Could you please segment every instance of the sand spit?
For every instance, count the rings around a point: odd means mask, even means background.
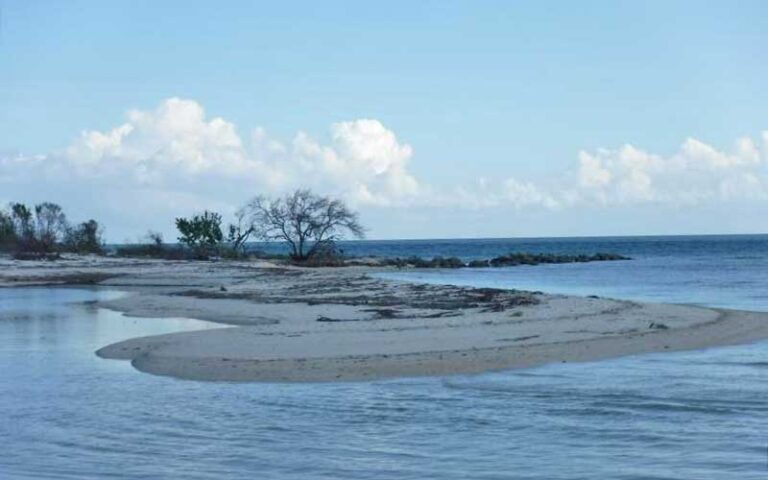
[[[96,354],[104,358],[129,360],[139,371],[188,379],[216,381],[315,381],[362,380],[406,376],[465,374],[567,361],[584,361],[647,352],[691,349],[768,339],[768,314],[712,309],[691,306],[652,304],[597,298],[586,298],[518,291],[404,283],[379,280],[370,274],[382,270],[365,267],[305,269],[250,262],[191,262],[70,257],[58,262],[16,262],[0,258],[0,286],[94,283],[129,291],[130,295],[100,305],[129,315],[147,317],[187,317],[222,323],[236,327],[135,338],[101,348]]]

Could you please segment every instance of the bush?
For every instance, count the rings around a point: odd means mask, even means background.
[[[148,231],[144,238],[139,240],[142,243],[124,245],[120,246],[116,249],[116,255],[124,257],[143,257],[164,259],[171,260],[180,260],[189,258],[188,252],[178,246],[165,245],[161,232]]]
[[[102,253],[101,229],[94,219],[74,227],[70,226],[61,206],[51,202],[43,202],[31,208],[21,203],[11,203],[8,210],[0,212],[0,249],[14,252],[17,259],[56,259],[60,251],[75,251],[79,253]]]
[[[73,228],[68,228],[64,243],[65,248],[69,251],[82,254],[83,253],[104,254],[104,243],[102,238],[103,230],[95,220],[90,220],[80,224]]]
[[[343,254],[334,243],[328,242],[313,249],[311,253],[306,260],[301,261],[293,260],[300,265],[310,267],[334,267],[345,266],[345,260]]]
[[[176,224],[177,228],[181,235],[178,240],[189,247],[192,251],[195,258],[200,259],[207,259],[211,256],[218,253],[218,249],[223,239],[223,234],[221,228],[221,215],[214,212],[205,211],[202,215],[196,215],[190,218],[176,218]]]
[[[13,254],[13,258],[16,260],[30,261],[31,260],[49,260],[47,261],[57,260],[60,258],[60,254],[57,252],[24,252],[18,251]]]

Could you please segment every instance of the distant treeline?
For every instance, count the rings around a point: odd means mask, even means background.
[[[233,222],[224,227],[220,213],[208,211],[188,217],[177,217],[175,222],[179,235],[177,244],[166,244],[160,233],[151,231],[137,244],[119,246],[108,253],[120,256],[169,259],[260,258],[296,263],[307,266],[337,266],[365,264],[406,268],[477,268],[543,264],[624,260],[629,258],[613,253],[599,253],[591,255],[573,255],[538,253],[512,253],[485,260],[465,261],[456,257],[424,259],[419,257],[368,259],[349,258],[335,244],[347,234],[361,239],[365,230],[359,222],[357,213],[351,210],[340,200],[315,194],[308,190],[297,190],[280,198],[256,197],[237,211]],[[56,259],[61,252],[107,254],[103,238],[103,229],[95,219],[72,225],[59,205],[48,201],[30,207],[21,203],[12,203],[5,209],[0,209],[0,251],[11,252],[17,259]],[[287,255],[275,255],[251,251],[246,245],[253,239],[270,242],[282,242],[287,248]]]
[[[16,258],[55,258],[60,252],[87,253],[103,254],[104,249],[103,230],[97,221],[93,220],[72,224],[68,220],[60,205],[49,202],[44,202],[30,207],[22,203],[11,203],[7,209],[0,209],[0,250],[13,253]]]

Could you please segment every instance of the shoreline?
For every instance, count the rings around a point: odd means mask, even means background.
[[[403,353],[371,353],[359,355],[308,357],[298,356],[270,359],[218,357],[209,357],[196,350],[202,342],[231,342],[241,338],[244,332],[225,332],[228,328],[182,333],[132,339],[101,348],[96,353],[100,358],[130,361],[133,367],[144,373],[195,381],[296,383],[305,382],[363,381],[432,376],[468,375],[536,367],[556,363],[590,362],[643,354],[695,350],[759,342],[766,339],[765,315],[739,311],[722,311],[729,320],[712,322],[689,329],[680,329],[650,338],[637,339],[629,335],[566,342],[483,348],[469,347],[462,349],[423,351]],[[713,336],[726,332],[726,336],[713,340]],[[734,332],[732,327],[737,323],[743,326]]]
[[[110,287],[128,292],[125,297],[96,304],[132,317],[184,317],[220,323],[223,328],[128,339],[99,349],[96,353],[101,358],[127,360],[141,372],[193,380],[243,382],[251,381],[288,382],[354,381],[404,377],[468,374],[536,366],[550,363],[590,361],[644,353],[686,350],[753,342],[768,338],[768,313],[516,291],[384,280],[370,275],[387,269],[367,267],[305,268],[279,266],[265,262],[200,262],[78,257],[53,263],[0,261],[0,287],[41,285]]]

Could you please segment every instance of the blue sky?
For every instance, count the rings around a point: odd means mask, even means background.
[[[363,212],[373,237],[409,237],[768,232],[765,129],[768,98],[763,92],[768,72],[768,2],[745,2],[119,2],[0,1],[0,156],[0,201],[52,199],[65,205],[72,216],[100,216],[114,241],[154,228],[171,233],[171,218],[208,205],[228,213],[255,193],[278,193],[302,185],[345,197]],[[82,132],[110,133],[128,124],[106,149]],[[236,140],[211,123],[219,116],[235,132]],[[218,167],[226,162],[239,164],[224,176]],[[138,195],[148,203],[140,207],[130,200]],[[172,173],[174,165],[185,171],[181,179]],[[168,131],[183,116],[183,127]],[[144,112],[131,120],[128,111]]]

